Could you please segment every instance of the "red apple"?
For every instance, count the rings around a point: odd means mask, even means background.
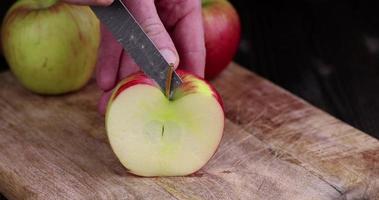
[[[237,50],[239,44],[241,31],[240,22],[238,14],[232,5],[226,0],[202,0],[202,6],[203,20],[205,35],[206,57],[205,79],[211,79],[215,77],[225,69],[232,60]]]
[[[224,123],[224,115],[221,98],[213,87],[200,78],[182,71],[178,71],[179,76],[183,79],[183,84],[174,91],[173,99],[169,100],[161,91],[158,85],[141,72],[136,73],[121,81],[115,89],[109,102],[106,114],[106,130],[112,148],[119,160],[131,173],[142,176],[178,176],[191,174],[205,165],[215,152],[220,142],[223,133]]]

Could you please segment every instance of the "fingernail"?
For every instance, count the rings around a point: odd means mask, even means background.
[[[166,49],[164,49],[160,51],[161,54],[169,64],[173,64],[175,65],[177,61],[176,55],[172,50]]]
[[[100,3],[102,5],[106,5],[107,6],[113,3],[113,0],[101,0]]]

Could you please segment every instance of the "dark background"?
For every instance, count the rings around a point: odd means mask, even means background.
[[[281,86],[334,116],[363,131],[379,139],[379,1],[354,1],[310,0],[274,1],[254,1],[232,0],[232,2],[240,14],[243,30],[243,36],[238,54],[235,59],[239,63],[266,78]]]
[[[334,116],[379,139],[379,4],[372,1],[347,0],[343,1],[321,0],[264,1],[244,0],[231,0],[238,11],[242,22],[242,39],[238,53],[235,60],[242,65],[281,86]],[[10,3],[11,0],[0,0],[0,19]],[[0,71],[6,69],[4,60],[0,55]]]

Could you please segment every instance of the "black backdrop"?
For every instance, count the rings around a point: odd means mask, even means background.
[[[379,138],[379,4],[372,1],[335,1],[327,0],[257,1],[231,0],[240,13],[243,26],[243,37],[236,61],[292,92],[305,99],[314,105],[326,111],[340,119],[374,136]]]

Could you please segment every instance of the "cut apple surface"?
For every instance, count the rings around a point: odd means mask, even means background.
[[[224,114],[220,97],[214,89],[204,81],[199,78],[184,72],[178,72],[183,80],[183,85],[176,89],[172,100],[168,100],[156,84],[142,73],[135,74],[123,80],[115,90],[107,108],[106,121],[107,134],[112,148],[119,160],[131,173],[142,176],[177,176],[190,174],[198,170],[207,163],[217,148],[222,136],[224,124]]]

